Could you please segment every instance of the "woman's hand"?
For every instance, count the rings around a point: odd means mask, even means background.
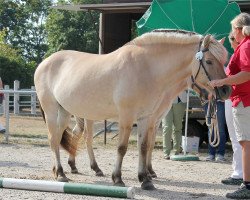
[[[225,85],[224,80],[225,79],[219,79],[217,80],[213,80],[209,82],[209,85],[214,88],[215,87],[220,87],[224,85]]]

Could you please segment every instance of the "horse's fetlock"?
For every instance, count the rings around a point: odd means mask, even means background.
[[[57,173],[61,175],[62,174],[64,174],[63,169],[60,165],[57,169]]]
[[[90,166],[92,170],[96,171],[98,168],[99,170],[99,168],[96,162],[93,162]]]
[[[138,173],[138,176],[139,182],[143,182],[145,179],[147,175],[145,172],[142,172]]]
[[[75,160],[72,159],[68,159],[68,164],[71,166],[69,167],[75,166]]]
[[[112,179],[114,183],[120,180],[121,180],[122,172],[121,174],[121,170],[120,172],[113,172],[112,175]]]
[[[124,156],[125,155],[127,150],[127,146],[125,145],[121,145],[123,146],[119,146],[118,149],[118,153],[122,156]]]

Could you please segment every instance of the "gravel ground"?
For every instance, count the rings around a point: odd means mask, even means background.
[[[140,184],[137,178],[138,153],[135,142],[130,142],[129,148],[124,158],[122,174],[126,186],[133,186],[136,190],[135,199],[147,200],[160,199],[176,199],[180,200],[189,199],[198,199],[203,200],[214,199],[219,200],[226,199],[225,194],[236,189],[236,186],[226,186],[221,184],[221,179],[230,176],[231,172],[232,151],[228,149],[226,155],[227,162],[223,163],[209,162],[205,162],[206,153],[207,149],[201,149],[199,155],[200,161],[188,161],[184,162],[167,160],[163,159],[163,155],[161,149],[155,149],[153,153],[153,167],[158,176],[153,182],[157,189],[152,191],[145,191],[140,189]],[[16,178],[42,180],[53,180],[52,171],[53,159],[46,137],[46,128],[41,120],[12,118],[10,125],[11,129],[10,144],[5,144],[3,135],[0,135],[0,150],[1,154],[0,161],[0,177],[9,178]],[[62,149],[61,154],[61,162],[67,177],[71,179],[71,182],[95,184],[108,185],[112,185],[111,175],[115,161],[116,153],[116,139],[111,140],[112,134],[108,134],[107,145],[103,145],[103,138],[100,136],[94,139],[94,150],[98,164],[104,173],[106,177],[96,177],[94,172],[89,168],[89,160],[86,154],[86,150],[82,148],[77,158],[77,163],[79,174],[71,174],[69,166],[67,164],[67,155]],[[117,198],[76,195],[56,193],[19,190],[0,188],[0,200],[24,200],[28,199],[33,200],[71,200],[114,199]],[[30,132],[31,136],[25,135],[25,132]],[[32,124],[35,127],[31,128]]]

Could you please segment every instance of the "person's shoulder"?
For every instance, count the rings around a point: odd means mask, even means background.
[[[250,39],[248,39],[244,41],[240,47],[240,49],[243,49],[250,48]]]

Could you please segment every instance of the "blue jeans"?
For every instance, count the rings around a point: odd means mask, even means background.
[[[209,155],[215,156],[217,154],[224,156],[225,152],[226,136],[226,128],[225,111],[225,106],[224,102],[218,101],[216,102],[217,106],[217,114],[218,126],[220,138],[220,142],[218,146],[216,147],[212,147],[209,143],[208,145],[208,149]],[[207,112],[208,104],[206,104],[205,107],[205,112]],[[208,130],[208,137],[210,136],[210,132]],[[212,142],[213,140],[213,134],[212,136]]]

